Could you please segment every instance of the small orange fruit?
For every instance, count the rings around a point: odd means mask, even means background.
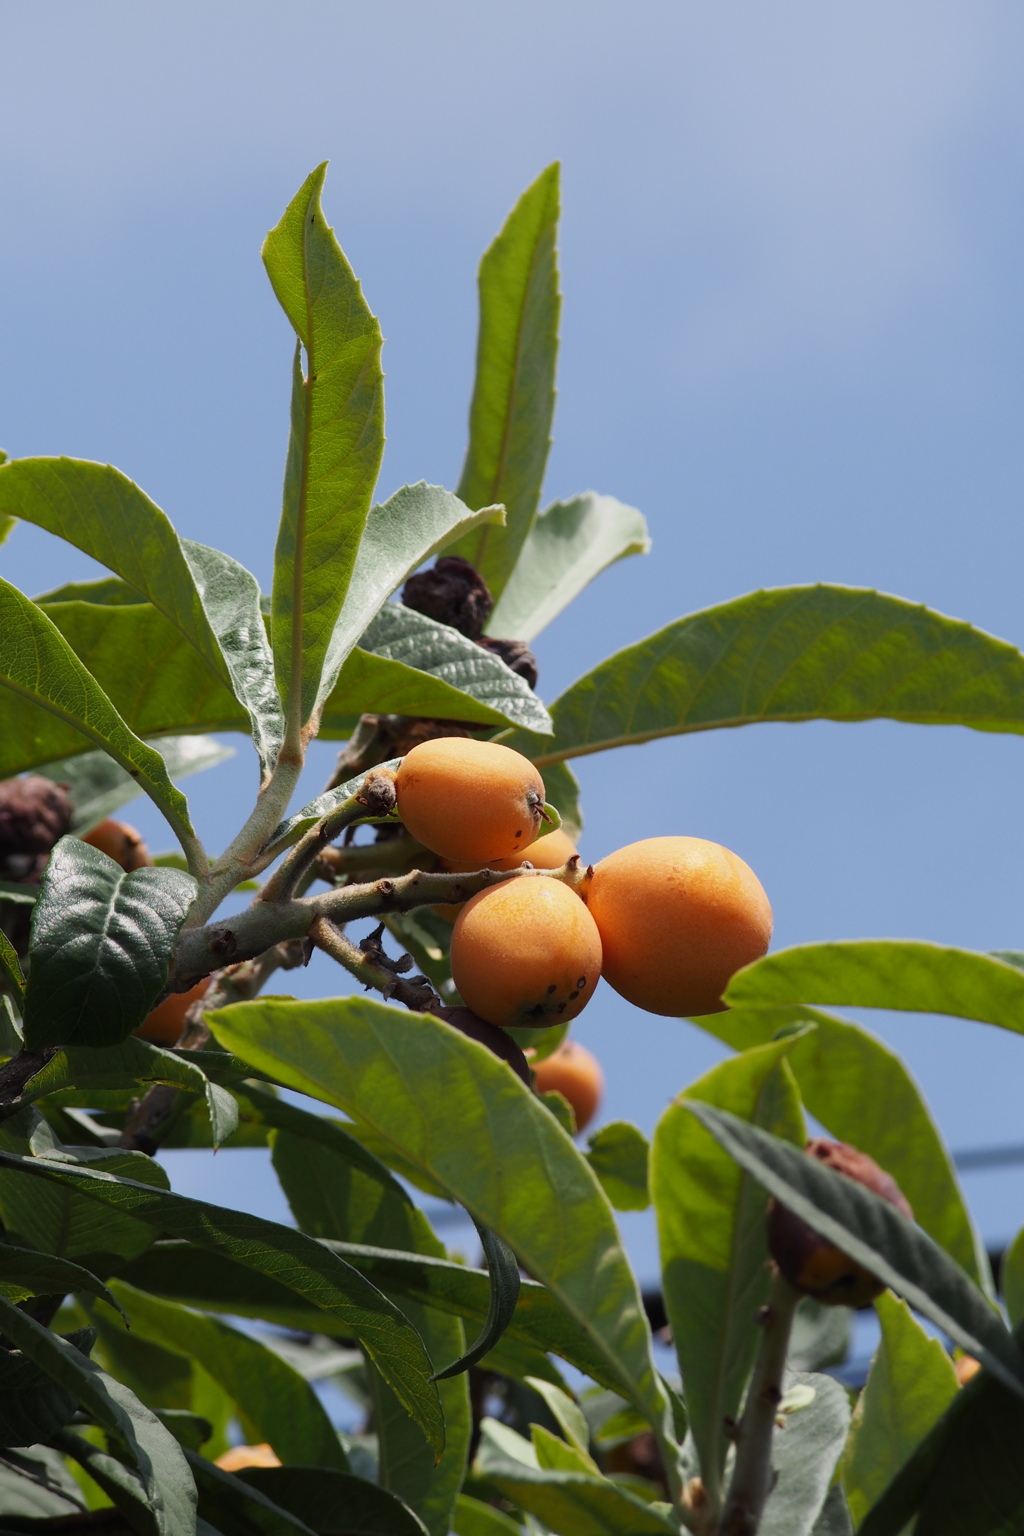
[[[167,1046],[176,1045],[182,1033],[186,1013],[191,1004],[204,996],[210,984],[208,976],[184,993],[172,993],[152,1011],[134,1032],[139,1037],[152,1043]]]
[[[568,1101],[574,1112],[577,1131],[582,1131],[593,1118],[598,1108],[603,1094],[604,1080],[602,1069],[596,1057],[582,1045],[572,1040],[565,1040],[550,1055],[533,1066],[535,1088],[538,1093],[557,1091]]]
[[[723,1010],[722,995],[735,971],[765,954],[772,934],[772,912],[766,894],[750,867],[731,851],[715,843],[693,837],[659,837],[636,842],[613,853],[598,864],[584,898],[601,934],[604,957],[602,972],[613,988],[629,1001],[648,1012],[668,1016],[703,1015]]]
[[[153,866],[153,861],[148,848],[140,833],[132,825],[107,817],[82,837],[83,841],[105,853],[127,872],[146,866]]]
[[[216,1458],[215,1465],[228,1472],[234,1473],[252,1467],[279,1467],[283,1464],[268,1442],[255,1445],[240,1445],[233,1447]]]
[[[536,768],[524,756],[500,744],[459,737],[446,737],[420,743],[403,757],[395,782],[399,815],[409,831],[431,851],[453,861],[478,868],[525,850],[535,839],[542,822],[544,784]]]
[[[566,885],[545,876],[521,878],[476,894],[461,909],[452,934],[451,961],[454,982],[467,1007],[490,1023],[511,1027],[543,1027],[575,1018],[593,995],[601,970],[601,944],[598,930],[584,903]]]
[[[490,861],[488,868],[503,871],[519,868],[526,862],[539,869],[561,869],[578,851],[563,830],[559,829],[539,837],[523,852],[508,858]],[[433,910],[440,916],[453,924],[463,903],[436,905]],[[473,867],[442,859],[440,868],[455,873],[466,872]]]

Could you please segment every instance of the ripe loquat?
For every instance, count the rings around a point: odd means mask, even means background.
[[[512,857],[532,844],[542,823],[544,784],[536,768],[523,755],[499,744],[462,737],[443,737],[418,744],[402,759],[395,782],[399,815],[412,835],[433,852],[455,862],[482,869],[490,861]]]
[[[597,865],[584,897],[602,937],[604,976],[621,996],[648,1012],[668,1016],[703,1015],[723,1010],[722,995],[735,971],[765,954],[772,934],[772,912],[766,894],[750,867],[731,851],[715,843],[692,837],[657,837],[637,842],[614,852]]]
[[[503,871],[519,868],[526,862],[539,869],[555,869],[563,867],[577,852],[573,843],[561,828],[540,837],[523,852],[508,858],[489,861],[489,867],[496,870]],[[433,910],[440,916],[453,924],[463,903],[438,904]],[[438,868],[455,873],[466,872],[475,867],[443,859]]]
[[[186,992],[172,993],[152,1011],[134,1033],[139,1037],[152,1043],[167,1046],[175,1046],[181,1036],[187,1011],[191,1004],[204,996],[210,984],[208,976]]]
[[[115,819],[106,818],[81,837],[83,841],[105,853],[127,872],[146,866],[151,866],[153,861],[148,848],[140,833],[131,825]]]
[[[578,1042],[566,1039],[547,1057],[533,1066],[534,1085],[538,1093],[557,1091],[566,1099],[573,1109],[577,1131],[582,1131],[595,1115],[603,1095],[604,1077],[600,1064],[595,1056]]]
[[[593,995],[601,970],[601,945],[598,930],[583,901],[564,884],[544,876],[520,878],[476,894],[461,909],[451,937],[451,966],[455,985],[468,1008],[491,1023],[511,1027],[543,1027],[575,1018]]]

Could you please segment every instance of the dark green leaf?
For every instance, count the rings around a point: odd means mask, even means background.
[[[757,1346],[756,1309],[766,1301],[770,1283],[765,1228],[767,1198],[759,1186],[706,1133],[687,1108],[696,1100],[732,1110],[746,1121],[755,1121],[802,1147],[805,1133],[798,1093],[784,1062],[794,1039],[786,1039],[749,1050],[716,1066],[695,1083],[662,1116],[654,1136],[651,1165],[651,1189],[657,1217],[665,1299],[703,1481],[716,1505],[720,1502],[722,1473],[728,1448],[727,1419],[736,1419]]]
[[[420,1340],[401,1312],[353,1268],[305,1235],[245,1213],[228,1210],[82,1167],[0,1153],[0,1168],[63,1186],[100,1204],[193,1242],[219,1251],[262,1274],[280,1280],[324,1313],[321,1330],[357,1336],[437,1450],[443,1447],[443,1429],[436,1388],[428,1382],[432,1368]]]
[[[990,731],[1024,732],[1024,658],[1013,646],[918,605],[868,590],[820,585],[758,592],[683,619],[610,657],[577,682],[550,707],[556,733],[552,743],[506,738],[540,765],[609,748],[687,732],[770,721],[893,719],[926,724],[957,724]]]
[[[192,1470],[198,1492],[200,1522],[208,1522],[220,1536],[319,1536],[296,1516],[292,1515],[247,1481],[225,1471],[194,1451],[186,1450],[185,1455]]]
[[[915,1321],[905,1303],[886,1292],[875,1303],[881,1325],[881,1339],[873,1359],[865,1388],[859,1397],[843,1464],[843,1482],[852,1516],[858,1524],[940,1418],[959,1390],[952,1362],[939,1339],[929,1338]]]
[[[212,1427],[208,1421],[192,1411],[176,1409],[157,1409],[157,1415],[183,1447],[197,1452],[202,1445],[210,1439],[212,1432]]]
[[[648,1183],[649,1144],[637,1127],[625,1122],[611,1122],[588,1138],[588,1150],[584,1155],[595,1173],[613,1207],[619,1210],[644,1210],[651,1204]]]
[[[19,460],[5,466],[0,482],[0,506],[72,543],[110,569],[162,612],[250,713],[253,735],[264,762],[272,762],[280,740],[281,708],[276,694],[268,644],[259,609],[259,589],[253,577],[228,555],[179,538],[165,514],[129,479],[110,466],[69,459],[35,459]],[[65,596],[59,589],[49,600]]]
[[[311,1385],[268,1346],[221,1321],[148,1294],[122,1282],[113,1281],[115,1293],[130,1316],[133,1332],[165,1348],[195,1359],[231,1397],[264,1442],[269,1442],[283,1462],[300,1462],[347,1471],[347,1459],[326,1412]]]
[[[416,568],[457,538],[484,523],[504,524],[504,508],[492,505],[473,512],[450,491],[422,482],[403,487],[384,503],[371,506],[345,600],[329,645],[322,688],[324,696],[333,688],[341,666],[386,600]]]
[[[284,501],[275,557],[272,630],[275,668],[281,696],[305,723],[333,683],[321,690],[325,660],[353,571],[383,453],[383,377],[380,364],[381,333],[353,273],[321,211],[320,195],[327,166],[321,165],[308,178],[263,246],[263,258],[272,286],[305,351],[307,368],[304,378],[298,350],[293,378],[292,423],[285,477]]]
[[[513,1501],[555,1530],[571,1531],[573,1536],[665,1536],[669,1531],[678,1536],[677,1526],[669,1517],[669,1507],[647,1504],[626,1489],[609,1480],[582,1472],[533,1468],[514,1460],[500,1461],[496,1458],[481,1465],[488,1479]]]
[[[25,1451],[8,1450],[0,1452],[0,1509],[6,1518],[20,1522],[26,1519],[40,1520],[82,1513],[84,1508],[80,1489],[59,1455],[44,1445],[36,1445]]]
[[[450,627],[400,604],[386,603],[360,636],[361,649],[428,673],[489,706],[496,716],[509,720],[533,733],[551,733],[552,725],[547,711],[529,685],[498,657]],[[340,688],[330,700],[332,706]]]
[[[726,1150],[763,1186],[823,1236],[897,1292],[965,1349],[979,1358],[1012,1389],[1024,1397],[1024,1358],[992,1307],[963,1271],[923,1232],[885,1200],[792,1147],[729,1114],[692,1101],[688,1106]]]
[[[711,1034],[739,1050],[770,1041],[779,1030],[814,1024],[793,1046],[787,1059],[796,1077],[806,1108],[833,1136],[858,1146],[894,1177],[911,1205],[917,1222],[985,1289],[990,1288],[987,1257],[976,1233],[948,1153],[921,1094],[905,1065],[886,1045],[863,1028],[809,1008],[735,1007],[696,1021]]]
[[[297,1517],[320,1536],[424,1536],[425,1527],[412,1510],[394,1495],[361,1478],[320,1467],[247,1468],[240,1476],[245,1483]]]
[[[759,1536],[812,1536],[824,1506],[849,1427],[851,1410],[848,1396],[841,1384],[828,1376],[786,1373],[781,1417],[785,1427],[775,1431],[772,1447],[772,1464],[776,1477],[759,1526]],[[815,1395],[808,1405],[786,1412],[786,1393],[794,1389],[811,1389]]]
[[[23,705],[41,707],[80,736],[68,747],[47,754],[51,757],[70,750],[84,738],[113,757],[147,791],[179,837],[189,841],[194,838],[184,797],[172,784],[162,757],[131,731],[103,691],[73,652],[46,614],[15,588],[0,578],[0,634],[8,638],[0,650],[0,688],[12,692]]]
[[[528,1272],[545,1284],[590,1338],[633,1401],[660,1425],[665,1399],[652,1362],[650,1338],[636,1282],[623,1251],[611,1210],[592,1172],[570,1140],[521,1081],[485,1048],[429,1014],[408,1015],[365,998],[308,1002],[266,999],[237,1004],[208,1016],[218,1039],[289,1086],[338,1106],[383,1137],[510,1245]]]
[[[536,722],[532,728],[541,732],[550,726],[536,696],[528,697],[528,687],[502,660],[461,637],[452,642],[453,631],[423,633],[430,621],[419,616],[412,622],[402,619],[396,629],[416,631],[415,635],[397,634],[395,649],[419,657],[415,663],[358,647],[348,656],[333,691],[324,705],[320,735],[324,739],[348,739],[362,713],[418,715],[462,721],[480,726],[500,727],[527,717]],[[389,603],[386,614],[398,606]]]
[[[25,989],[25,980],[16,951],[5,934],[0,931],[0,987],[9,992],[20,1005]]]
[[[38,895],[38,890],[36,886],[14,881],[0,880],[0,900],[18,905],[34,905]]]
[[[21,1349],[12,1349],[0,1347],[0,1447],[30,1447],[37,1442],[48,1439],[75,1415],[78,1405],[77,1396],[53,1379],[51,1374]],[[63,1337],[66,1343],[87,1357],[95,1339],[95,1329],[83,1329]]]
[[[490,1285],[490,1300],[484,1326],[479,1336],[461,1357],[435,1374],[435,1380],[442,1380],[462,1374],[496,1346],[505,1332],[515,1311],[521,1284],[518,1263],[513,1252],[501,1238],[477,1221],[476,1226],[488,1265]]]
[[[99,1046],[113,1045],[127,1038],[151,1010],[166,981],[172,950],[197,888],[191,876],[175,869],[141,868],[128,873],[99,850],[68,836],[58,841],[46,865],[32,918],[31,971],[25,995],[25,1046],[31,1050],[72,1043]]]
[[[1024,1033],[1024,971],[999,956],[918,941],[865,940],[803,945],[776,952],[736,973],[725,994],[728,1002],[735,1005],[826,1004],[871,1007],[951,1015],[973,1019]]]
[[[150,1508],[145,1487],[139,1475],[115,1457],[102,1451],[90,1442],[66,1429],[52,1437],[51,1443],[66,1456],[78,1463],[122,1514],[132,1530],[143,1536],[156,1536],[159,1527],[155,1514]]]
[[[139,786],[125,770],[104,752],[92,751],[38,765],[35,771],[59,783],[67,784],[74,807],[70,831],[80,836],[140,794]],[[168,736],[151,743],[164,759],[169,776],[175,780],[212,767],[232,756],[234,749],[203,735]]]
[[[496,597],[503,591],[535,518],[549,450],[554,405],[560,300],[555,245],[559,212],[559,166],[550,165],[523,194],[481,262],[479,274],[480,313],[475,381],[470,413],[470,440],[457,494],[473,509],[501,502],[506,508],[507,524],[504,528],[486,527],[462,539],[453,549],[479,569]]]
[[[521,548],[516,563],[486,627],[489,634],[532,641],[601,571],[625,556],[648,552],[651,545],[642,513],[610,497],[585,492],[566,501],[552,503],[537,516]]]
[[[33,1296],[52,1296],[71,1291],[86,1292],[102,1298],[118,1311],[122,1310],[108,1287],[82,1266],[55,1255],[18,1247],[4,1240],[0,1245],[0,1293],[12,1302],[19,1302]]]
[[[157,1418],[135,1396],[68,1343],[0,1297],[0,1330],[76,1400],[95,1421],[118,1438],[131,1464],[138,1470],[154,1517],[154,1528],[162,1536],[193,1536],[195,1520],[195,1488],[181,1448]]]

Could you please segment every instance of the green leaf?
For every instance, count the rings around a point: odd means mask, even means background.
[[[597,1470],[589,1456],[589,1427],[585,1416],[578,1403],[564,1391],[544,1380],[538,1379],[528,1383],[540,1396],[558,1424],[568,1442],[590,1465],[590,1470]]]
[[[270,1443],[282,1462],[296,1462],[347,1470],[347,1459],[326,1412],[312,1387],[290,1365],[262,1342],[220,1321],[151,1295],[116,1280],[111,1287],[130,1316],[133,1332],[167,1349],[194,1358],[232,1398],[263,1440]]]
[[[70,831],[80,836],[120,807],[140,795],[139,786],[128,773],[104,752],[92,751],[38,765],[36,771],[58,783],[67,784],[74,807]],[[164,759],[169,776],[174,780],[208,769],[231,757],[235,750],[203,735],[166,736],[152,744]]]
[[[1019,1450],[1024,1429],[1024,1405],[998,1382],[982,1373],[957,1394],[945,1416],[918,1450],[925,1453],[927,1476],[919,1490],[915,1536],[1010,1536],[1020,1530],[1024,1516],[1024,1475]],[[895,1533],[899,1528],[878,1518],[888,1505],[888,1490],[860,1527],[865,1536],[881,1536],[886,1530]]]
[[[17,954],[6,934],[0,932],[0,988],[10,993],[20,1007],[24,995],[26,983]]]
[[[654,1134],[651,1163],[651,1190],[657,1216],[664,1294],[703,1481],[717,1508],[727,1450],[726,1421],[737,1417],[759,1339],[754,1314],[767,1298],[770,1284],[765,1230],[766,1196],[757,1184],[707,1134],[688,1109],[695,1099],[727,1109],[803,1146],[805,1131],[797,1091],[784,1062],[794,1040],[787,1039],[751,1049],[716,1066],[690,1087],[663,1115]]]
[[[378,322],[368,309],[359,284],[323,216],[319,201],[327,165],[322,165],[310,175],[263,246],[263,258],[273,289],[299,339],[293,374],[292,421],[285,477],[284,500],[275,556],[272,619],[274,661],[280,693],[294,724],[307,722],[333,682],[324,678],[324,667],[335,626],[345,600],[367,518],[383,452],[383,376],[380,364],[382,339]],[[307,367],[303,377],[300,352],[304,347]]]
[[[781,1417],[785,1426],[773,1435],[772,1464],[776,1477],[758,1529],[759,1536],[813,1536],[849,1429],[851,1409],[847,1393],[841,1384],[828,1376],[786,1373]],[[785,1394],[795,1388],[813,1390],[813,1400],[806,1406],[790,1412],[785,1411]]]
[[[443,1446],[443,1429],[436,1388],[429,1383],[431,1367],[419,1337],[400,1311],[356,1271],[324,1247],[304,1235],[255,1216],[225,1209],[82,1167],[0,1152],[0,1169],[62,1185],[100,1204],[205,1247],[213,1248],[268,1277],[279,1280],[324,1313],[321,1330],[357,1337],[438,1452]]]
[[[183,1447],[192,1450],[197,1450],[211,1438],[212,1427],[208,1420],[189,1410],[169,1409],[157,1409],[158,1416]]]
[[[75,602],[86,602],[108,606],[127,606],[136,605],[144,601],[143,594],[120,578],[112,576],[85,582],[70,582],[35,596],[34,601],[41,605]]]
[[[1024,1320],[1024,1229],[1016,1237],[1005,1253],[1002,1266],[1001,1282],[1004,1298],[1011,1324],[1015,1328],[1019,1327]]]
[[[77,1462],[102,1492],[122,1514],[131,1530],[143,1536],[154,1536],[159,1528],[153,1512],[150,1508],[145,1487],[140,1477],[129,1467],[115,1457],[103,1451],[87,1440],[67,1430],[63,1430],[51,1437],[51,1444],[69,1458]]]
[[[385,602],[414,570],[445,546],[483,524],[504,525],[504,508],[492,505],[473,512],[450,491],[422,482],[403,487],[384,503],[371,506],[345,600],[329,645],[321,692],[324,697],[332,690],[342,665]]]
[[[185,1455],[192,1471],[197,1489],[200,1521],[197,1536],[320,1536],[297,1517],[284,1510],[249,1482],[223,1470],[197,1452],[186,1450]]]
[[[521,1284],[518,1263],[513,1252],[503,1240],[481,1223],[475,1223],[487,1262],[490,1285],[490,1299],[484,1326],[474,1343],[453,1362],[435,1374],[435,1380],[443,1380],[461,1375],[467,1371],[497,1345],[507,1329],[515,1310]]]
[[[550,707],[556,733],[553,743],[513,744],[544,768],[546,763],[676,734],[769,721],[893,719],[915,723],[961,725],[988,731],[1024,732],[1024,658],[1013,646],[916,604],[868,590],[820,585],[758,592],[687,617],[612,656],[573,685]]]
[[[269,649],[259,607],[259,589],[252,575],[226,554],[180,538],[163,512],[130,480],[111,466],[76,460],[39,458],[13,461],[0,472],[0,507],[70,542],[114,572],[163,613],[249,713],[254,739],[264,764],[272,764],[281,738],[281,705],[276,693]],[[60,588],[51,598],[64,597]]]
[[[649,1144],[638,1128],[626,1122],[611,1122],[588,1138],[588,1150],[584,1155],[595,1173],[613,1207],[619,1210],[644,1210],[651,1204],[648,1183]]]
[[[78,1408],[77,1398],[60,1385],[25,1352],[5,1346],[0,1351],[0,1446],[25,1448],[50,1437],[71,1420]],[[87,1356],[95,1339],[95,1330],[86,1328],[63,1337],[69,1345]]]
[[[240,1473],[240,1480],[301,1520],[320,1536],[423,1536],[425,1527],[412,1510],[393,1494],[359,1477],[318,1467],[249,1468]]]
[[[383,1137],[510,1245],[528,1272],[546,1285],[586,1332],[634,1403],[660,1424],[665,1399],[651,1359],[650,1338],[636,1281],[620,1244],[612,1213],[589,1166],[534,1096],[491,1052],[430,1015],[409,1015],[364,998],[310,1002],[263,999],[219,1010],[208,1016],[219,1040],[255,1065],[271,1068],[282,1083],[338,1106]]]
[[[28,1050],[73,1043],[95,1046],[114,1045],[127,1038],[146,1018],[166,982],[172,950],[197,888],[192,876],[177,870],[144,867],[127,873],[106,854],[68,835],[55,845],[42,876],[39,898],[33,910],[30,949],[30,975],[25,994],[25,1043]]]
[[[792,1147],[725,1112],[691,1100],[688,1106],[726,1150],[766,1189],[825,1238],[899,1294],[964,1348],[980,1359],[1014,1391],[1024,1397],[1024,1358],[993,1308],[959,1267],[924,1233],[885,1200]]]
[[[834,1484],[830,1489],[812,1530],[811,1536],[854,1536],[854,1527],[843,1489],[841,1484]]]
[[[537,516],[521,548],[514,567],[488,623],[488,634],[531,641],[602,571],[625,556],[649,552],[650,542],[643,514],[611,497],[585,492],[566,501],[552,503]]]
[[[881,1323],[881,1339],[854,1414],[850,1438],[843,1459],[843,1481],[852,1517],[858,1524],[941,1416],[959,1390],[954,1367],[941,1342],[924,1334],[904,1302],[886,1292],[874,1303]]]
[[[230,1260],[179,1242],[158,1242],[120,1273],[122,1277],[138,1287],[208,1310],[258,1318],[307,1332],[324,1326],[316,1310],[281,1283],[256,1275]],[[465,1319],[479,1328],[487,1316],[490,1291],[487,1272],[439,1258],[366,1245],[332,1242],[327,1245],[386,1292]],[[502,1343],[519,1343],[540,1362],[549,1351],[605,1385],[621,1387],[621,1375],[612,1371],[601,1353],[543,1285],[523,1279],[516,1310]]]
[[[95,680],[77,658],[48,617],[16,588],[0,578],[0,633],[8,638],[0,650],[0,687],[13,693],[24,705],[39,706],[113,757],[148,793],[181,839],[194,839],[184,796],[174,788],[161,755],[141,740],[130,730]]]
[[[7,1518],[40,1520],[84,1513],[78,1485],[57,1453],[43,1445],[35,1445],[24,1451],[7,1450],[0,1452],[0,1507]]]
[[[195,1528],[195,1487],[181,1448],[159,1419],[114,1378],[110,1377],[78,1350],[0,1297],[0,1327],[3,1333],[62,1387],[81,1403],[86,1412],[120,1441],[131,1464],[137,1469],[154,1517],[154,1529],[162,1536],[191,1536]]]
[[[664,1513],[610,1480],[576,1471],[562,1471],[534,1468],[510,1459],[503,1461],[495,1457],[480,1464],[489,1481],[494,1484],[509,1498],[554,1530],[571,1531],[573,1536],[665,1536],[669,1531],[678,1536],[678,1528],[667,1514],[668,1506],[660,1506]]]
[[[105,1277],[153,1243],[153,1227],[125,1213],[107,1210],[84,1198],[70,1181],[61,1186],[50,1184],[40,1187],[10,1171],[8,1162],[0,1158],[0,1213],[9,1240],[61,1258],[73,1260],[92,1272]],[[77,1147],[74,1156],[99,1178],[107,1174],[127,1174],[136,1180],[166,1190],[169,1181],[163,1167],[141,1152]],[[34,1166],[38,1159],[26,1160]],[[59,1166],[74,1167],[70,1162]]]
[[[102,1298],[118,1311],[122,1311],[111,1291],[97,1277],[81,1266],[54,1255],[14,1246],[5,1240],[0,1245],[0,1294],[16,1303],[34,1296],[52,1296],[71,1291],[86,1292]]]
[[[455,1536],[523,1536],[523,1527],[507,1515],[490,1505],[464,1494],[457,1498],[452,1526]]]
[[[796,946],[770,955],[735,974],[724,996],[731,1005],[773,1006],[800,1003],[859,1006],[950,1015],[978,1020],[1017,1032],[1024,1032],[1024,971],[1005,953],[989,954],[919,941],[866,940]]]
[[[294,1129],[275,1131],[272,1138],[274,1166],[300,1229],[324,1241],[345,1240],[404,1249],[444,1260],[446,1252],[424,1217],[390,1173],[340,1128],[318,1116],[294,1108],[285,1122]],[[373,1400],[381,1483],[413,1508],[434,1536],[447,1536],[452,1507],[463,1477],[472,1427],[467,1382],[444,1381],[439,1390],[446,1432],[444,1453],[439,1464],[421,1432],[378,1371],[368,1361],[367,1370]],[[402,1295],[401,1305],[423,1340],[435,1367],[463,1353],[466,1340],[461,1323],[453,1315],[441,1315],[414,1296],[411,1303]],[[394,1300],[400,1294],[385,1283],[380,1288]],[[324,1124],[334,1133],[325,1137]]]
[[[452,549],[479,569],[495,596],[501,595],[536,516],[550,443],[554,404],[560,302],[555,246],[559,213],[559,165],[550,165],[524,193],[482,260],[479,272],[480,313],[474,390],[470,411],[470,440],[457,494],[473,509],[503,503],[508,521],[504,529],[488,526],[464,538]]]
[[[820,1372],[831,1366],[842,1364],[848,1356],[852,1340],[852,1311],[846,1307],[825,1305],[811,1296],[804,1296],[798,1305],[793,1321],[787,1363],[792,1370],[804,1372]]]
[[[694,1021],[712,1035],[739,1050],[769,1041],[778,1031],[810,1023],[816,1025],[795,1043],[788,1057],[807,1110],[835,1137],[858,1146],[896,1179],[922,1227],[986,1290],[991,1287],[987,1258],[968,1211],[949,1154],[918,1087],[902,1061],[884,1043],[859,1026],[810,1008],[737,1007]]]

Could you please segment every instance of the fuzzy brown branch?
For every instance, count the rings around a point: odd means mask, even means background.
[[[407,978],[398,973],[412,962],[406,955],[398,964],[385,955],[379,941],[379,929],[359,946],[353,943],[328,919],[322,917],[317,919],[310,931],[310,937],[314,943],[369,989],[379,990],[386,999],[395,999],[413,1011],[427,1012],[440,1010],[441,1001],[426,978],[420,975]]]

